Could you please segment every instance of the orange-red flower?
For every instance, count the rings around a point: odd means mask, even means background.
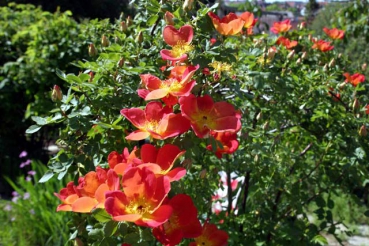
[[[192,89],[195,85],[196,81],[191,79],[196,70],[200,67],[198,66],[179,66],[173,68],[170,75],[170,79],[162,80],[153,75],[149,74],[140,75],[142,84],[144,85],[146,89],[138,89],[138,95],[146,100],[162,99],[168,106],[172,106],[177,103],[177,97],[181,96],[185,96],[189,95]],[[183,67],[186,70],[182,71]]]
[[[243,27],[247,29],[250,28],[251,28],[255,25],[256,19],[254,17],[253,13],[249,12],[245,12],[243,13],[238,17],[240,18],[245,22]]]
[[[183,117],[184,116],[190,120],[191,126],[195,133],[199,138],[203,138],[208,136],[211,129],[215,132],[222,132],[226,131],[233,132],[237,132],[241,127],[240,117],[240,113],[233,108],[235,107],[231,104],[226,102],[218,102],[214,103],[213,99],[208,95],[201,97],[196,97],[192,93],[188,96],[179,98],[179,102]]]
[[[112,215],[114,221],[122,221],[133,222],[138,225],[142,226],[155,227],[159,226],[167,221],[172,213],[172,209],[170,205],[161,205],[170,190],[170,183],[167,177],[165,176],[156,177],[154,173],[146,168],[134,167],[128,170],[127,170],[122,179],[123,192],[119,190],[106,193],[105,210]]]
[[[289,19],[286,19],[286,20],[279,22],[274,22],[273,25],[269,30],[276,34],[280,33],[284,33],[289,31],[292,27],[292,26]]]
[[[335,40],[336,39],[343,39],[345,32],[342,30],[340,30],[336,28],[329,29],[325,27],[324,26],[323,30],[330,38]]]
[[[178,31],[174,26],[169,25],[164,28],[163,33],[163,39],[168,45],[172,47],[172,50],[167,50],[165,49],[160,51],[162,59],[172,61],[183,61],[187,59],[187,53],[193,49],[191,44],[193,37],[193,28],[189,25],[185,25],[181,27]]]
[[[131,166],[135,166],[142,163],[142,160],[141,160],[137,157],[136,152],[138,152],[138,148],[137,150],[136,146],[130,154],[127,148],[125,148],[122,154],[120,154],[116,151],[112,151],[108,156],[108,161],[109,167],[115,171],[118,175],[123,175],[128,167]]]
[[[242,29],[245,24],[245,21],[237,16],[236,14],[232,13],[230,13],[221,19],[215,14],[212,12],[208,12],[209,17],[210,17],[215,28],[220,34],[227,36],[235,35],[241,32]]]
[[[345,73],[342,75],[344,75],[346,79],[345,82],[348,83],[352,84],[355,88],[359,83],[361,83],[365,81],[365,76],[362,74],[356,73],[352,75],[349,74],[349,73]]]
[[[314,44],[312,47],[314,49],[318,49],[323,52],[326,52],[331,50],[335,47],[330,45],[332,43],[322,40],[317,40],[319,41],[313,40]]]
[[[159,102],[149,102],[146,106],[145,110],[138,108],[123,109],[119,112],[128,119],[138,129],[130,134],[125,138],[128,140],[141,140],[146,138],[150,136],[156,139],[165,139],[170,137],[174,137],[185,132],[189,130],[190,125],[187,119],[181,115],[172,113],[172,109],[166,106],[165,107]]]
[[[239,143],[237,139],[237,133],[235,132],[211,132],[211,134],[217,142],[216,143],[215,155],[219,158],[222,158],[223,153],[224,154],[231,154],[235,152],[238,148],[239,147]],[[212,145],[208,145],[206,148],[211,151],[214,151]]]
[[[197,217],[197,209],[194,205],[190,196],[183,194],[178,194],[171,199],[168,203],[172,208],[173,212],[168,221],[158,227],[153,229],[153,234],[158,241],[165,245],[170,246],[179,244],[183,238],[194,238],[200,236],[202,231],[202,227]]]
[[[83,177],[79,178],[79,182],[78,186],[75,186],[72,181],[68,183],[67,187],[60,190],[59,194],[54,193],[63,203],[57,207],[57,211],[70,211],[82,213],[87,213],[91,212],[95,208],[103,208],[105,200],[105,193],[109,191],[114,191],[119,189],[119,178],[117,174],[112,169],[108,170],[97,167],[96,172],[92,171],[88,173]]]
[[[225,246],[229,243],[227,243],[229,237],[227,233],[223,230],[219,230],[214,224],[211,224],[207,222],[204,223],[202,233],[199,237],[195,238],[195,242],[191,242],[188,246],[201,246],[205,245],[218,246]]]
[[[154,146],[150,144],[146,144],[141,147],[140,153],[141,155],[142,164],[138,165],[138,167],[146,167],[153,171],[155,174],[164,175],[168,177],[170,182],[179,180],[181,178],[186,174],[186,168],[179,167],[172,169],[174,164],[177,159],[185,153],[185,151],[181,151],[177,145],[167,144],[162,147],[158,149]]]
[[[291,49],[295,47],[298,43],[297,41],[290,41],[289,39],[282,36],[281,36],[277,39],[276,44],[278,45],[282,45],[286,47],[287,49]]]

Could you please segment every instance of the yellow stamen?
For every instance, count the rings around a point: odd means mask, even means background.
[[[145,128],[148,130],[150,130],[154,132],[156,132],[158,126],[158,122],[154,120],[150,120],[152,121],[147,121],[145,124]]]
[[[180,57],[185,54],[194,49],[192,45],[184,43],[185,42],[179,41],[177,44],[172,47],[171,54],[175,57],[177,58]]]
[[[141,214],[141,215],[146,213],[150,211],[150,207],[147,207],[147,202],[140,198],[138,201],[134,200],[130,201],[129,205],[126,208],[126,212],[130,214]]]
[[[217,73],[220,77],[222,71],[227,72],[231,71],[232,67],[230,64],[226,63],[218,62],[219,61],[215,61],[209,64],[208,65],[213,68],[214,68],[214,69],[213,73]]]

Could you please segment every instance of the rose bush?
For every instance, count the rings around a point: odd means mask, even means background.
[[[50,115],[44,118],[44,125],[62,123],[58,143],[62,149],[49,162],[49,170],[40,181],[44,182],[56,175],[61,180],[66,173],[75,173],[75,180],[57,194],[62,204],[57,209],[82,213],[75,220],[71,239],[81,243],[93,243],[97,245],[114,245],[118,244],[149,245],[157,240],[165,245],[224,245],[273,244],[277,245],[326,244],[323,232],[337,236],[340,219],[331,213],[335,205],[331,197],[338,192],[354,195],[353,189],[366,187],[368,171],[368,149],[366,105],[369,101],[365,92],[367,85],[355,71],[346,71],[346,59],[336,52],[332,41],[326,36],[316,36],[302,25],[298,30],[292,30],[287,20],[273,26],[274,34],[254,34],[251,28],[257,24],[251,13],[232,13],[221,19],[216,13],[217,6],[194,5],[192,1],[162,2],[151,0],[135,3],[138,13],[134,18],[129,17],[107,27],[100,44],[90,46],[91,59],[76,63],[80,70],[78,75],[58,71],[58,75],[69,87]],[[309,214],[315,214],[319,222],[309,220]],[[317,206],[314,211],[307,210],[312,202]],[[30,129],[38,130],[43,125],[35,124]]]

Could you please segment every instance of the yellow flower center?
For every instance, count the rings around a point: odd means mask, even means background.
[[[147,130],[151,130],[150,131],[156,132],[158,126],[158,122],[154,120],[149,120],[151,121],[148,121],[145,123],[145,127],[143,127]]]
[[[231,71],[232,67],[230,64],[226,63],[218,62],[219,61],[215,61],[209,64],[208,65],[214,69],[213,74],[214,72],[219,74],[220,77],[222,71],[227,72]]]
[[[138,199],[140,200],[134,200],[130,201],[129,205],[126,208],[126,212],[130,214],[139,214],[141,215],[146,213],[150,211],[150,207],[147,207],[147,202],[142,198]]]
[[[177,58],[180,57],[185,54],[194,49],[192,45],[184,43],[183,41],[179,41],[177,44],[172,47],[171,54],[175,57]]]
[[[172,79],[174,78],[166,80],[161,83],[160,88],[164,89],[168,89],[168,91],[175,91],[180,90],[183,86],[181,82],[176,79]]]

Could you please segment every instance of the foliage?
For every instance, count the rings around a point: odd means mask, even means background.
[[[100,31],[98,26],[89,27],[83,24],[79,25],[71,17],[71,12],[57,12],[53,14],[42,10],[31,5],[22,5],[10,4],[6,7],[0,7],[0,99],[2,103],[0,107],[0,112],[3,116],[0,127],[0,161],[2,165],[2,174],[14,178],[21,173],[14,163],[18,162],[18,155],[25,149],[33,158],[47,161],[49,157],[44,148],[56,138],[57,132],[56,127],[46,127],[37,134],[30,136],[24,134],[31,121],[30,116],[44,115],[53,108],[50,102],[50,95],[53,85],[59,83],[55,74],[56,68],[77,72],[79,70],[70,64],[77,58],[82,59],[88,56],[87,47],[90,42],[96,41],[100,37],[91,38]],[[7,187],[6,182],[1,178],[1,187]],[[6,193],[1,189],[1,194]]]
[[[311,28],[318,35],[323,36],[324,34],[322,30],[325,27],[331,26],[346,30],[344,41],[335,43],[335,49],[340,53],[344,54],[348,59],[348,65],[350,70],[364,73],[367,76],[369,76],[369,71],[366,69],[362,70],[362,65],[369,62],[366,55],[369,52],[367,44],[369,38],[369,34],[364,27],[366,19],[369,13],[367,11],[366,1],[356,1],[348,3],[331,3],[323,9],[321,10],[312,23]]]
[[[33,1],[21,0],[15,0],[11,1],[19,5],[24,4],[31,3],[36,6],[41,6],[44,11],[52,12],[59,11],[63,12],[70,11],[74,14],[74,18],[80,20],[87,18],[92,19],[98,18],[103,19],[108,18],[112,19],[116,18],[123,12],[132,15],[134,11],[128,8],[128,1],[108,0],[93,1],[85,0],[81,0],[77,2],[63,1],[34,0]],[[5,0],[0,0],[0,6],[6,6],[9,1]]]
[[[63,245],[67,242],[69,235],[69,229],[67,223],[72,217],[66,214],[56,214],[55,209],[58,203],[53,195],[54,191],[58,190],[63,186],[63,182],[55,179],[45,184],[36,183],[47,170],[47,168],[43,163],[32,161],[31,165],[32,169],[28,173],[27,177],[22,176],[15,182],[7,178],[7,180],[11,185],[14,190],[12,201],[0,200],[0,224],[2,229],[0,233],[0,240],[2,245]]]
[[[333,217],[334,201],[330,198],[339,192],[359,198],[353,201],[367,203],[368,151],[369,144],[366,129],[368,122],[365,106],[369,101],[366,91],[368,87],[366,82],[354,86],[344,81],[343,72],[354,73],[347,68],[347,58],[339,55],[336,50],[320,50],[316,40],[310,37],[312,32],[306,29],[290,31],[280,34],[299,43],[289,50],[282,45],[277,46],[275,37],[264,34],[255,35],[245,31],[243,35],[223,36],[216,32],[207,13],[213,9],[201,5],[198,10],[178,2],[159,4],[156,0],[134,2],[138,13],[126,30],[121,30],[122,22],[104,26],[106,40],[96,47],[98,55],[86,61],[80,61],[76,64],[82,72],[76,75],[58,69],[57,75],[70,87],[48,116],[32,118],[36,122],[27,130],[30,134],[50,125],[59,124],[61,128],[58,143],[63,148],[49,162],[49,169],[41,181],[53,180],[56,175],[60,180],[68,173],[75,173],[75,185],[80,177],[100,166],[108,167],[108,154],[113,151],[121,152],[126,146],[130,152],[147,141],[158,147],[173,144],[186,151],[183,161],[175,166],[186,167],[187,173],[181,180],[172,183],[169,197],[182,193],[190,195],[197,209],[201,222],[209,221],[229,233],[229,245],[321,245],[326,243],[323,232],[337,236],[336,231],[340,218]],[[226,101],[233,104],[241,113],[242,128],[238,135],[239,147],[237,151],[220,159],[205,148],[210,145],[215,151],[217,143],[213,138],[199,138],[191,131],[176,137],[163,140],[149,139],[140,142],[128,141],[125,137],[136,129],[130,122],[119,114],[120,110],[140,107],[144,108],[147,103],[135,91],[142,88],[140,75],[150,73],[164,79],[172,68],[159,55],[161,50],[167,47],[162,35],[166,24],[163,18],[166,11],[172,12],[176,29],[188,24],[193,27],[194,33],[192,44],[193,50],[188,53],[188,64],[199,65],[200,69],[193,76],[197,84],[192,91],[195,96],[210,94],[215,102]],[[132,223],[114,221],[104,210],[97,210],[79,217],[73,239],[100,245],[108,245],[126,242],[135,245],[147,245],[154,240],[149,228],[136,226]],[[222,207],[218,214],[214,212],[212,197],[219,187],[220,171],[226,174],[227,193]],[[311,203],[318,207],[313,212],[322,223],[316,224],[309,221],[307,209]],[[238,177],[238,186],[232,192],[231,181]],[[175,113],[183,112],[183,108],[176,105],[174,109]],[[217,39],[213,45],[210,41],[211,37]]]

